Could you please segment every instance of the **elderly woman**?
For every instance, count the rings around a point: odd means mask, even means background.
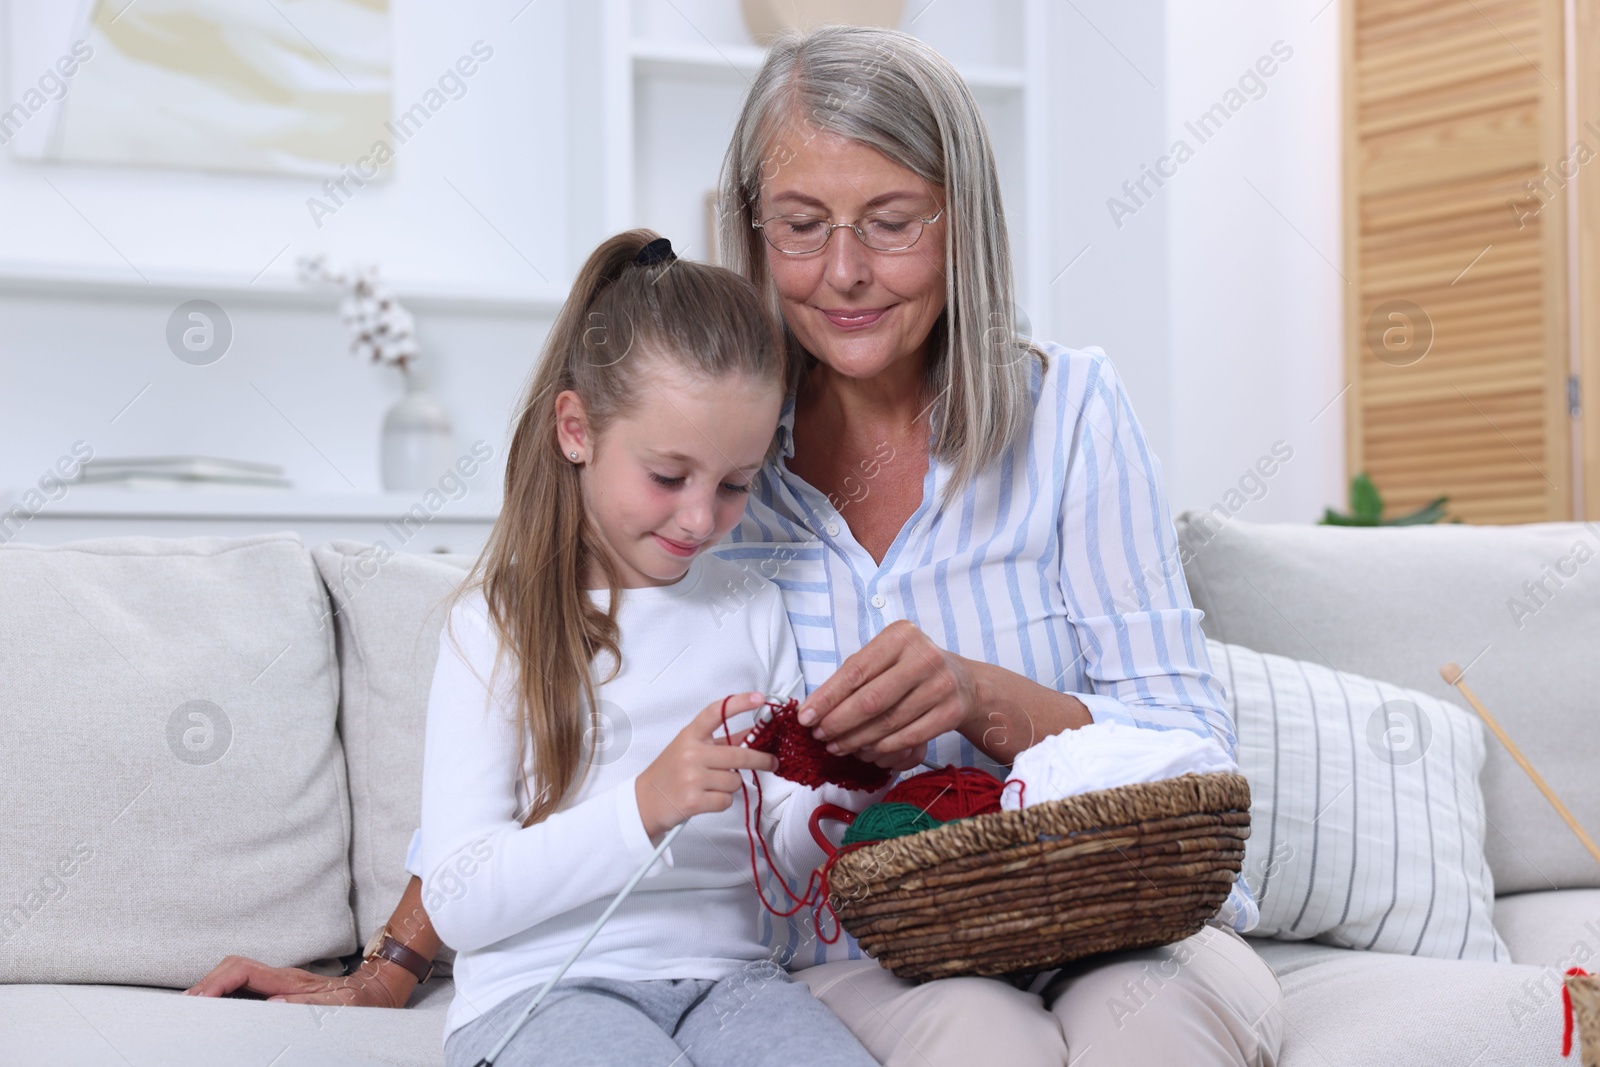
[[[724,165],[724,258],[770,294],[796,358],[775,460],[756,478],[745,519],[718,553],[748,562],[782,587],[807,679],[800,718],[835,750],[874,759],[928,741],[939,763],[1004,765],[1039,738],[1099,721],[1210,735],[1232,752],[1234,739],[1185,583],[1168,575],[1177,550],[1158,465],[1105,354],[1037,344],[1012,334],[1012,273],[995,165],[980,112],[953,67],[919,39],[891,31],[829,28],[776,44],[750,90]],[[1025,987],[986,978],[942,979],[918,985],[893,977],[846,938],[831,946],[809,937],[806,916],[768,927],[774,950],[885,1064],[1273,1064],[1281,1036],[1280,990],[1271,971],[1232,928],[1250,923],[1255,908],[1241,881],[1216,921],[1191,939],[1162,949],[1103,955],[1037,977]],[[242,987],[291,999],[403,1004],[437,944],[413,878],[380,951],[352,979],[332,980],[232,957],[191,991],[215,996]]]

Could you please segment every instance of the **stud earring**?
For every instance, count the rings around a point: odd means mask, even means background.
[[[579,459],[579,454],[576,450],[568,453],[571,460],[576,461]]]

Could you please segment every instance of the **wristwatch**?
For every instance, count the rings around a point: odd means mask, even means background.
[[[407,947],[394,937],[387,924],[375,932],[363,951],[363,963],[376,958],[387,959],[401,966],[414,975],[419,984],[426,982],[433,971],[433,962]]]

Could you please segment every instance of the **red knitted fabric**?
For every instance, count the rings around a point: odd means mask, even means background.
[[[779,765],[776,773],[787,779],[809,787],[833,784],[854,791],[870,792],[881,788],[889,782],[891,775],[889,770],[849,755],[833,755],[826,750],[825,743],[817,740],[809,728],[800,725],[797,718],[798,700],[791,699],[776,711],[772,719],[754,729],[746,742],[747,747],[777,756]]]

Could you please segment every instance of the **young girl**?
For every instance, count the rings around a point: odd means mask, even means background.
[[[768,959],[761,942],[742,805],[734,805],[742,770],[762,775],[769,838],[781,870],[802,876],[824,860],[808,833],[808,816],[824,800],[859,810],[875,795],[801,788],[772,774],[774,757],[738,747],[766,694],[785,694],[800,677],[798,656],[779,592],[706,552],[742,517],[748,483],[771,451],[782,399],[785,360],[776,328],[753,285],[728,271],[676,259],[666,241],[638,229],[612,238],[590,256],[553,328],[517,422],[508,460],[503,511],[443,633],[427,716],[421,839],[424,899],[439,936],[455,950],[456,994],[445,1023],[447,1065],[471,1065],[487,1054],[672,826],[694,819],[502,1053],[504,1064],[873,1064],[842,1023]],[[722,716],[725,702],[733,744],[723,741]]]

